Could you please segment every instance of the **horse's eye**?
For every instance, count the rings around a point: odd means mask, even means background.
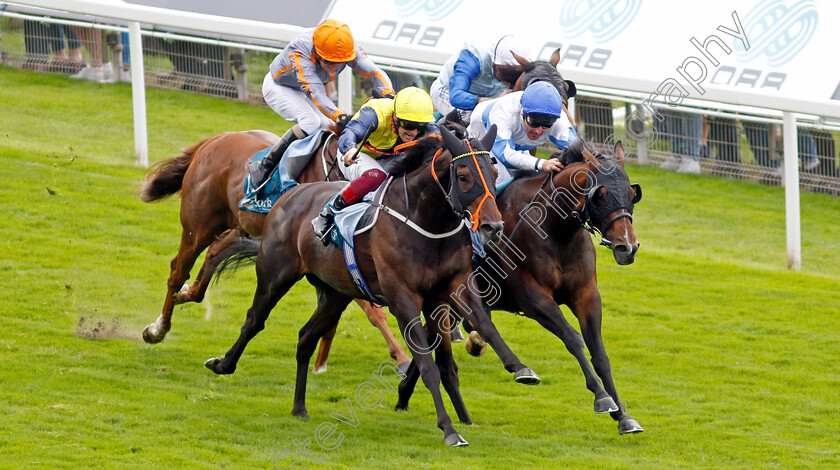
[[[458,176],[459,181],[467,182],[467,178],[466,175],[460,174]]]

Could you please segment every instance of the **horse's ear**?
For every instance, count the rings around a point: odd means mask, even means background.
[[[496,134],[498,129],[494,123],[488,130],[486,135],[479,140],[484,150],[491,150],[495,141]]]
[[[446,128],[444,127],[440,127],[441,135],[443,139],[444,146],[451,151],[458,151],[459,145],[462,145],[462,141]]]
[[[623,143],[619,139],[616,143],[613,150],[613,154],[618,161],[621,166],[624,167],[625,151]]]
[[[524,73],[520,74],[517,80],[512,89],[512,92],[522,91],[523,87],[523,81]]]
[[[549,63],[553,66],[556,67],[560,60],[560,48],[557,48],[552,54],[549,59]]]
[[[534,61],[530,61],[512,51],[511,52],[513,56],[519,64],[523,67],[523,71],[529,71],[534,69],[535,65]]]

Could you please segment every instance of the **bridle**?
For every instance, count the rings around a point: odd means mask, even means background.
[[[470,227],[473,232],[478,231],[480,213],[487,199],[495,199],[495,191],[491,190],[486,177],[478,160],[478,155],[484,155],[489,165],[489,151],[473,149],[472,142],[466,141],[468,151],[456,156],[452,156],[449,166],[450,174],[449,189],[444,188],[435,169],[436,160],[442,153],[444,149],[438,149],[432,160],[431,169],[433,178],[456,216],[462,219],[469,219]],[[457,166],[469,166],[469,162],[458,165],[457,161],[465,158],[471,158],[481,183],[481,187],[474,186],[467,192],[459,191],[453,195],[457,186]],[[482,197],[475,212],[471,213],[466,209],[464,199],[473,193],[477,193],[475,197],[467,202],[471,202],[478,197]],[[483,195],[478,193],[483,190]]]
[[[598,160],[601,155],[594,156],[588,150],[584,150],[584,159],[598,172],[587,171],[587,179],[584,187],[589,189],[585,192],[583,205],[579,211],[572,207],[563,197],[559,198],[571,212],[571,216],[579,223],[582,228],[593,234],[597,234],[601,239],[600,244],[612,250],[613,242],[605,237],[605,233],[620,219],[628,218],[632,224],[633,205],[641,199],[641,187],[636,184],[631,186],[636,192],[635,198],[630,199],[629,195],[625,198],[619,189],[615,178],[604,182],[600,177],[607,174],[601,171],[602,167]],[[595,208],[594,199],[598,191],[607,186],[612,186],[610,193],[611,197],[608,206],[601,208]],[[553,175],[547,175],[551,185],[552,196],[561,190],[554,183]],[[606,218],[609,214],[616,213],[612,217]]]

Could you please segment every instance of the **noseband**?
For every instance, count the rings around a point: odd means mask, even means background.
[[[597,157],[593,156],[586,150],[584,152],[585,160],[599,171],[593,175],[592,171],[587,171],[586,187],[590,188],[585,195],[582,207],[579,211],[569,205],[564,198],[560,198],[571,212],[571,216],[577,220],[581,227],[592,234],[597,234],[601,239],[600,244],[612,250],[613,242],[605,237],[605,233],[620,219],[628,218],[632,224],[632,216],[634,201],[620,189],[616,177],[608,180],[602,178],[608,174],[600,171],[603,166],[597,161]],[[610,196],[609,203],[606,207],[601,208],[595,207],[594,200],[599,190],[604,187],[608,187]],[[561,189],[554,184],[553,175],[546,176],[551,185],[553,195]],[[619,212],[608,219],[606,217],[616,211]]]

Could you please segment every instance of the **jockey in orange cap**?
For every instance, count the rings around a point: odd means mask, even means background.
[[[328,126],[334,122],[342,126],[351,118],[327,97],[325,85],[333,80],[347,66],[372,81],[375,88],[384,95],[394,95],[390,79],[381,68],[374,64],[354,41],[349,28],[346,24],[333,20],[325,20],[312,32],[306,32],[295,37],[273,61],[263,83],[263,95],[267,104],[283,118],[296,124],[282,136],[263,160],[248,164],[252,185],[257,188],[264,184],[271,172],[276,166],[289,144]]]

